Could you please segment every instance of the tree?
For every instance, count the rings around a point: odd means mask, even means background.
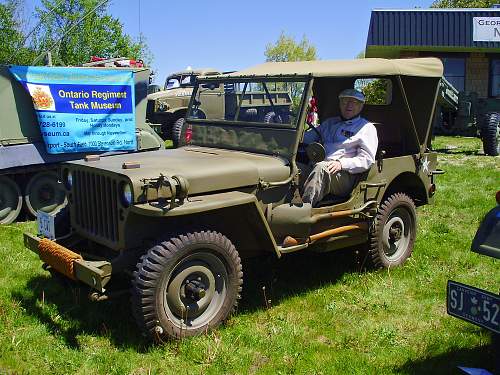
[[[39,19],[43,20],[41,27],[37,33],[39,44],[37,49],[41,52],[51,50],[54,65],[79,65],[89,61],[90,57],[94,55],[105,57],[123,57],[147,60],[151,59],[146,44],[141,40],[137,42],[132,40],[123,30],[123,26],[119,20],[107,14],[108,7],[107,2],[100,0],[42,0],[42,7],[35,8]]]
[[[280,36],[275,44],[268,44],[265,51],[266,61],[284,62],[289,61],[308,61],[317,59],[315,46],[311,45],[304,35],[300,42],[296,42],[294,38],[282,32]]]
[[[22,30],[22,26],[20,22],[21,4],[19,0],[9,0],[0,5],[0,64],[28,64],[34,58],[34,51],[31,49],[23,46],[25,37]]]
[[[486,0],[436,0],[432,3],[431,8],[491,8],[493,4],[499,3],[497,0],[490,1]]]

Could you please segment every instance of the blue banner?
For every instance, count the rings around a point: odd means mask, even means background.
[[[47,152],[52,154],[76,152],[133,150],[137,149],[135,130],[135,96],[133,71],[80,68],[45,67],[11,66],[10,71],[21,83],[31,95],[43,138],[47,148]]]

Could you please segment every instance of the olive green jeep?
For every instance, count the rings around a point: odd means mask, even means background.
[[[243,71],[197,79],[182,129],[179,148],[128,155],[117,155],[67,163],[61,168],[61,180],[67,188],[69,202],[66,211],[55,217],[42,213],[38,217],[40,235],[25,234],[25,245],[43,259],[44,268],[90,286],[93,300],[106,298],[115,278],[122,274],[129,277],[132,311],[142,330],[154,339],[177,338],[203,333],[224,321],[236,307],[243,284],[241,259],[267,253],[279,258],[296,251],[327,251],[354,246],[367,248],[367,260],[375,267],[393,267],[401,264],[411,255],[416,235],[416,207],[433,202],[435,190],[435,175],[443,172],[436,169],[436,153],[430,150],[430,135],[442,65],[437,58],[399,60],[370,59],[282,63],[268,63]],[[302,145],[304,131],[314,131],[308,103],[314,96],[320,121],[338,114],[338,93],[348,87],[363,88],[368,99],[362,115],[377,126],[379,141],[377,160],[369,171],[359,175],[352,193],[347,197],[327,196],[316,208],[302,202],[300,184],[300,163],[318,162],[325,156],[322,144]],[[235,100],[218,101],[219,109],[201,114],[199,110],[225,88],[236,88]],[[254,111],[243,111],[245,100],[271,109],[274,115],[262,116]],[[249,91],[262,93],[260,97],[246,95]],[[64,230],[64,223],[69,223],[71,228]],[[279,105],[288,102],[285,110]]]

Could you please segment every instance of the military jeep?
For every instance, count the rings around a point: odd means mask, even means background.
[[[68,192],[67,219],[39,214],[39,236],[25,234],[25,246],[40,255],[45,269],[90,286],[92,299],[106,299],[116,277],[123,275],[129,278],[132,312],[142,330],[154,339],[177,338],[203,333],[224,321],[236,307],[243,284],[241,259],[267,253],[278,258],[297,251],[327,251],[354,246],[367,249],[367,260],[375,267],[393,267],[401,264],[411,255],[416,235],[416,207],[433,202],[436,187],[435,175],[439,174],[435,152],[430,151],[430,133],[439,83],[443,70],[441,62],[433,58],[399,60],[370,59],[280,63],[267,63],[243,71],[202,78],[197,81],[189,106],[179,148],[128,155],[93,157],[63,165],[60,177]],[[316,131],[313,124],[306,123],[310,98],[315,97],[319,121],[338,114],[338,93],[346,87],[363,87],[375,100],[365,105],[363,115],[377,126],[379,141],[377,160],[369,171],[359,175],[352,193],[346,197],[328,196],[316,208],[302,202],[300,184],[301,165],[322,160],[325,152],[321,144],[303,145],[304,131]],[[242,93],[230,103],[219,101],[219,109],[200,117],[199,108],[224,86],[240,87]],[[246,99],[261,103],[276,112],[272,119],[241,111]],[[53,220],[71,224],[68,232],[53,226]],[[286,113],[274,107],[288,98],[291,102]],[[262,96],[258,98],[245,95],[253,87],[260,89]]]

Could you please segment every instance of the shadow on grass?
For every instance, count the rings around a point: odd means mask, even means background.
[[[478,150],[465,150],[458,148],[454,149],[442,148],[436,148],[438,149],[433,149],[433,151],[440,153],[451,155],[479,156],[483,156],[484,154]]]
[[[458,366],[464,367],[485,369],[494,374],[500,374],[499,359],[500,353],[496,347],[494,350],[493,345],[478,347],[471,349],[459,349],[433,357],[412,361],[408,361],[396,371],[400,373],[416,375],[425,374],[465,374]]]
[[[266,307],[269,299],[274,306],[288,297],[295,296],[318,288],[323,285],[337,282],[345,273],[360,271],[364,252],[357,253],[352,247],[327,253],[300,252],[284,255],[280,260],[273,256],[254,258],[247,260],[243,263],[244,279],[243,297],[240,306],[240,310],[249,312]]]
[[[36,277],[29,280],[25,289],[21,292],[12,292],[12,298],[20,303],[27,313],[40,321],[52,335],[62,338],[69,348],[80,350],[79,335],[88,335],[106,337],[117,347],[126,348],[132,348],[140,352],[145,352],[151,345],[143,338],[132,317],[128,296],[121,296],[109,301],[97,302],[91,302],[87,297],[88,289],[66,280],[58,280],[59,278]]]
[[[12,298],[20,303],[27,313],[45,325],[53,336],[62,338],[68,347],[76,350],[80,349],[79,336],[84,335],[107,337],[117,348],[131,348],[139,352],[147,352],[152,344],[142,336],[132,316],[129,295],[124,295],[104,302],[92,302],[87,299],[88,289],[60,277],[39,277],[31,278],[23,290],[12,293]],[[261,257],[244,261],[244,278],[243,299],[239,310],[250,312],[266,307],[266,300],[271,300],[274,305],[290,296],[294,296],[336,281],[346,272],[357,272],[360,267],[354,250],[347,249],[325,254],[307,253],[290,254],[278,260],[275,256]],[[261,287],[265,287],[266,299]],[[176,345],[167,342],[167,346]]]

